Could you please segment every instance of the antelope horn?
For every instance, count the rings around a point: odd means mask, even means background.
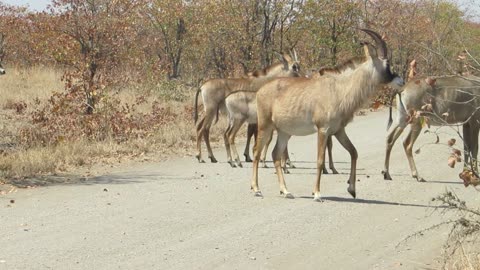
[[[288,61],[285,56],[286,55],[284,55],[280,53],[275,50],[273,50],[274,53],[282,63],[283,64],[285,69],[288,69],[289,63],[288,65]]]
[[[296,62],[298,62],[298,59],[297,54],[295,48],[293,48],[293,54],[295,63]]]
[[[379,46],[380,50],[379,58],[383,60],[383,59],[387,59],[387,47],[385,42],[378,33],[368,29],[358,29],[364,32],[370,36],[374,39],[377,46],[378,48]]]

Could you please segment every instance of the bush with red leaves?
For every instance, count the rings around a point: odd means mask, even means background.
[[[37,104],[39,108],[31,113],[31,126],[20,130],[20,141],[24,147],[53,145],[66,141],[75,141],[81,139],[100,141],[110,139],[120,142],[135,138],[142,138],[150,136],[159,128],[167,123],[175,121],[179,115],[170,109],[162,106],[159,102],[152,103],[151,108],[147,113],[142,113],[137,110],[137,106],[145,102],[146,98],[142,96],[133,104],[122,103],[119,99],[112,96],[104,96],[98,99],[98,107],[90,114],[85,113],[84,92],[72,88],[69,92],[56,93],[44,104]]]

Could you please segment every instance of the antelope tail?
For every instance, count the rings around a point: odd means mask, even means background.
[[[198,119],[198,97],[201,90],[201,88],[198,88],[195,96],[194,111],[194,122],[196,123]]]
[[[392,114],[392,110],[393,104],[391,104],[389,108],[389,117],[387,127],[387,131],[388,131],[393,121]],[[392,103],[393,99],[394,95],[392,95],[391,100]]]
[[[217,123],[219,119],[220,105],[217,105],[216,116],[216,118],[214,124],[216,124]]]
[[[387,127],[387,131],[388,131],[393,121],[392,112],[393,103],[393,99],[395,95],[394,93],[391,97],[390,102],[391,105],[389,109],[389,117]],[[400,104],[402,109],[406,111],[406,109],[403,103],[401,98],[401,94],[400,92],[396,92],[396,93],[398,96],[399,102]]]

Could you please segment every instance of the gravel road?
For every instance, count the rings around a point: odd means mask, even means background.
[[[289,146],[292,159],[297,166],[286,178],[287,184],[296,199],[283,199],[278,192],[278,183],[273,168],[260,169],[259,182],[264,195],[264,199],[254,197],[249,188],[252,164],[245,164],[245,168],[229,168],[223,148],[215,149],[219,164],[200,164],[192,157],[178,157],[159,163],[146,163],[114,169],[107,174],[76,183],[21,190],[0,197],[0,269],[437,269],[448,228],[439,229],[402,241],[415,232],[451,218],[451,214],[441,214],[431,199],[448,189],[454,191],[471,205],[480,206],[480,194],[472,189],[465,189],[458,177],[462,163],[454,169],[447,167],[448,149],[442,145],[426,145],[416,157],[419,172],[428,182],[418,183],[411,179],[406,158],[400,142],[393,149],[391,167],[392,181],[384,181],[381,172],[383,165],[387,110],[359,115],[346,129],[359,154],[358,168],[357,199],[352,199],[346,189],[350,163],[349,155],[334,138],[334,157],[339,175],[325,175],[322,179],[321,188],[325,203],[313,202],[311,194],[315,176],[316,136],[293,137]],[[432,135],[422,134],[415,147],[436,141]]]

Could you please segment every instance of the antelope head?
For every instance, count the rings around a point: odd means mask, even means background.
[[[387,56],[388,54],[387,47],[385,42],[379,34],[371,30],[367,29],[359,29],[367,34],[372,37],[375,42],[376,49],[367,42],[363,43],[367,60],[371,60],[376,69],[380,74],[381,78],[380,79],[381,83],[388,84],[392,87],[398,89],[404,85],[404,81],[402,77],[391,71],[389,60]]]
[[[290,55],[286,54],[281,54],[277,52],[275,52],[275,53],[283,65],[282,70],[285,74],[283,75],[286,77],[299,77],[300,75],[300,62],[298,58],[297,54],[294,48],[290,53]]]
[[[284,77],[300,77],[300,64],[297,55],[294,49],[292,54],[291,52],[291,56],[287,54],[281,54],[276,51],[274,53],[280,61],[280,63],[277,63],[271,66],[267,67],[262,70],[258,70],[253,72],[248,72],[247,75],[248,78],[258,78],[265,77],[263,78]]]

